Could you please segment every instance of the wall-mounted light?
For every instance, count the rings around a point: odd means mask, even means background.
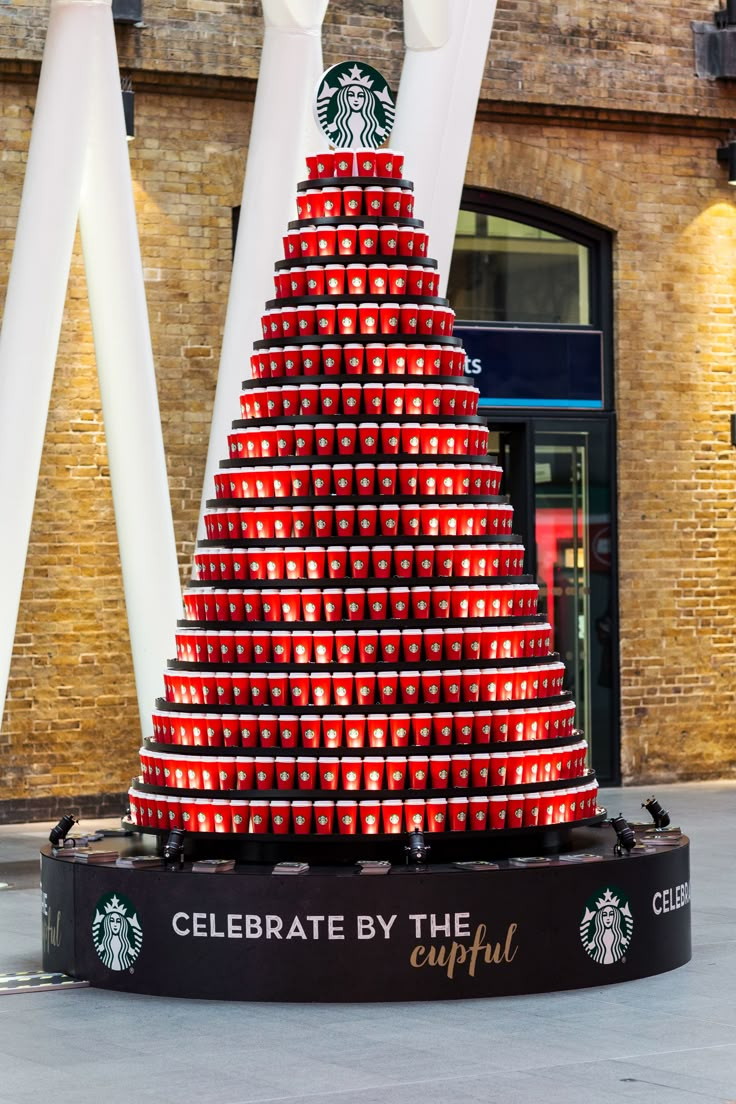
[[[112,0],[112,15],[114,23],[140,25],[142,21],[142,0]]]
[[[728,143],[717,148],[717,158],[718,162],[727,164],[728,168],[728,183],[733,186],[736,186],[736,140],[730,139]]]
[[[719,10],[714,13],[714,20],[717,27],[721,28],[736,24],[736,0],[726,0],[726,5],[724,9]]]
[[[134,92],[132,88],[132,81],[130,77],[125,77],[121,79],[121,87],[127,140],[130,142],[134,139],[135,135],[134,104]]]

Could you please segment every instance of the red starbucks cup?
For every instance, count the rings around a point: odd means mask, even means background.
[[[230,802],[231,824],[232,833],[243,834],[248,831],[249,823],[249,802],[246,800],[236,800]]]
[[[469,754],[455,754],[451,756],[451,779],[452,785],[456,788],[465,788],[470,784],[471,762],[471,758]]]
[[[370,714],[367,719],[367,726],[368,746],[372,748],[384,748],[388,746],[388,742],[389,724],[388,719],[385,715],[377,714]],[[360,676],[356,675],[356,680]]]
[[[292,757],[277,756],[275,759],[275,777],[277,789],[293,789],[296,785],[296,759]]]
[[[383,263],[371,263],[368,268],[368,288],[371,294],[378,295],[386,295],[388,287],[388,266]]]
[[[384,778],[385,762],[382,758],[373,757],[371,758],[366,758],[363,764],[363,784],[365,789],[370,790],[380,790],[384,788]]]
[[[352,673],[345,671],[342,671],[332,674],[332,694],[336,705],[341,706],[348,706],[353,704],[354,691],[353,678]]]
[[[275,765],[274,758],[270,757],[259,757],[255,763],[255,780],[256,788],[260,790],[269,790],[274,788],[275,774]]]
[[[298,744],[298,734],[299,730],[298,719],[296,716],[288,715],[280,715],[278,718],[279,740],[281,748],[295,748]]]
[[[491,786],[505,786],[510,784],[508,777],[508,752],[492,752],[489,757],[489,777]]]
[[[409,797],[404,800],[404,810],[406,826],[406,831],[423,831],[425,824],[426,801],[422,798]]]
[[[356,672],[354,676],[354,693],[356,704],[364,707],[374,704],[376,697],[376,675],[371,672]],[[369,736],[370,734],[370,724],[369,726]]]
[[[506,811],[506,827],[517,829],[523,827],[524,819],[525,794],[508,795]]]
[[[384,223],[379,230],[379,249],[381,254],[385,256],[391,256],[396,254],[399,250],[399,238],[400,232],[398,224],[388,223]]]
[[[358,652],[361,663],[373,663],[377,661],[378,653],[378,642],[379,638],[377,630],[360,630],[357,635]]]
[[[411,719],[411,730],[412,740],[415,745],[420,747],[430,745],[432,738],[432,718],[431,714],[414,713]]]
[[[411,718],[409,714],[397,713],[393,713],[389,719],[390,739],[392,747],[404,747],[408,746],[411,727]]]
[[[377,691],[379,704],[386,705],[396,704],[398,699],[398,680],[399,676],[397,671],[380,671],[377,676]]]
[[[380,332],[386,335],[397,334],[399,331],[400,315],[400,308],[398,303],[394,302],[382,303],[379,309],[380,325]],[[391,284],[392,274],[392,270],[390,267],[389,272],[389,285]]]
[[[253,834],[266,834],[269,830],[269,802],[265,800],[251,800],[249,804],[249,811],[250,817],[249,832]]]
[[[357,833],[358,817],[358,805],[357,801],[344,800],[336,802],[336,813],[339,833],[351,835]]]
[[[312,790],[316,788],[317,782],[317,765],[318,761],[316,758],[307,756],[299,756],[296,760],[296,775],[298,788],[302,790]]]
[[[363,190],[360,186],[352,185],[347,185],[342,190],[342,205],[345,215],[351,217],[356,217],[361,214],[363,203]]]
[[[329,264],[325,266],[325,281],[326,293],[329,295],[344,295],[345,289],[346,269],[344,264]]]
[[[403,704],[408,705],[415,705],[419,703],[421,699],[422,688],[421,681],[421,672],[417,671],[400,671],[399,678],[400,697]]]
[[[469,805],[467,797],[455,797],[448,799],[448,808],[449,830],[454,831],[468,831],[468,811]]]
[[[524,798],[523,827],[536,827],[539,823],[542,795],[536,792],[534,793],[525,793]]]
[[[349,620],[364,620],[366,615],[366,595],[365,590],[358,588],[347,588],[345,592],[345,600],[347,616]]]
[[[336,308],[337,328],[337,332],[342,336],[358,334],[358,308],[356,304],[350,303],[338,303]],[[348,266],[348,284],[350,280],[350,266]],[[347,290],[351,291],[350,286]]]
[[[491,830],[502,830],[509,826],[507,823],[507,816],[508,798],[504,795],[495,795],[490,797],[489,803],[488,826]]]
[[[357,253],[358,235],[357,227],[347,224],[340,224],[337,229],[337,249],[338,255],[345,256],[353,256]]]
[[[340,776],[340,759],[331,757],[319,759],[318,768],[320,787],[323,790],[334,790],[338,788]]]
[[[389,790],[403,790],[405,787],[407,771],[407,760],[405,756],[389,756],[386,760],[386,785]]]
[[[434,754],[429,760],[430,784],[432,789],[444,789],[448,787],[450,779],[451,769],[451,757],[448,755],[438,755]]]
[[[382,824],[384,833],[391,834],[401,834],[403,827],[403,804],[401,800],[397,799],[392,799],[381,802],[381,806]]]
[[[447,823],[447,799],[435,797],[426,799],[426,818],[425,831],[432,832],[444,831]]]
[[[366,215],[372,218],[377,218],[383,216],[384,192],[383,187],[376,185],[367,185],[363,191],[364,209]]]
[[[362,774],[362,760],[357,757],[344,757],[340,763],[340,769],[341,787],[345,790],[357,790],[361,788]]]
[[[432,723],[432,742],[441,746],[446,746],[452,743],[453,735],[453,714],[449,712],[442,712],[433,714]]]
[[[379,236],[378,225],[366,223],[359,227],[358,235],[359,245],[359,251],[361,255],[369,257],[376,254],[379,242]]]
[[[313,811],[313,806],[311,802],[307,801],[293,801],[291,804],[291,813],[293,830],[295,834],[307,834],[311,831]]]
[[[362,834],[377,834],[380,830],[380,802],[377,800],[363,800],[359,804],[360,830]]]
[[[291,805],[289,801],[271,801],[269,811],[270,811],[272,831],[276,834],[288,834],[290,827]]]
[[[377,506],[373,504],[359,504],[356,508],[356,521],[358,533],[362,536],[368,536],[375,535],[377,526],[378,510]]]
[[[408,759],[408,781],[409,785],[412,790],[423,790],[427,788],[430,783],[430,769],[432,761],[426,755],[411,755]]]
[[[316,801],[313,806],[314,814],[315,827],[317,834],[332,834],[334,828],[335,806],[334,802],[328,801]]]
[[[344,725],[345,741],[348,748],[361,748],[365,746],[366,717],[359,715],[346,715],[344,719]]]
[[[440,670],[421,671],[421,695],[423,703],[432,704],[439,703],[442,690],[442,678]]]
[[[489,801],[488,797],[482,796],[471,796],[469,799],[468,816],[468,825],[471,831],[482,831],[486,830],[489,811]]]

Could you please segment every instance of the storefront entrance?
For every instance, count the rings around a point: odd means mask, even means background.
[[[603,781],[618,781],[618,665],[616,661],[615,518],[613,506],[611,459],[614,429],[613,418],[496,418],[490,415],[491,447],[504,467],[503,493],[508,493],[515,508],[515,529],[522,535],[527,551],[527,568],[540,584],[540,596],[552,626],[555,645],[566,665],[567,688],[573,693],[578,708],[577,723],[584,729],[590,745],[591,763]]]
[[[610,242],[604,231],[586,226],[558,211],[475,190],[466,195],[460,215],[448,295],[459,312],[456,327],[468,349],[467,373],[481,389],[481,409],[491,428],[490,451],[496,453],[505,470],[503,489],[514,506],[514,526],[527,548],[527,570],[538,579],[543,606],[553,627],[554,646],[566,664],[568,685],[578,706],[577,721],[589,742],[591,764],[604,784],[620,780],[619,753],[618,612],[616,576],[615,445],[611,351]]]

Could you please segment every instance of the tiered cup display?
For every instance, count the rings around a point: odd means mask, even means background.
[[[538,587],[523,571],[524,550],[512,531],[512,508],[499,493],[501,470],[487,454],[488,430],[477,414],[478,391],[464,375],[465,352],[453,333],[453,310],[437,294],[439,277],[421,221],[413,217],[413,185],[402,177],[402,156],[390,150],[338,150],[308,158],[309,179],[297,187],[297,220],[290,223],[275,273],[275,297],[267,305],[227,450],[205,518],[207,540],[200,542],[177,636],[177,656],[164,674],[165,692],[154,713],[154,738],[141,751],[142,777],[130,791],[131,817],[141,828],[278,837],[403,834],[413,829],[456,835],[459,852],[471,836],[538,829],[590,819],[596,812],[597,783],[586,767],[586,742],[574,727],[575,705],[563,689],[564,666],[551,651],[551,627],[538,610]]]

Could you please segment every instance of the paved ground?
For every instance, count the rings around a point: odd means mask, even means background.
[[[120,995],[89,989],[0,997],[0,1104],[141,1104],[147,1100],[165,1104],[377,1104],[695,1104],[736,1102],[736,890],[732,852],[736,843],[736,781],[657,787],[656,794],[692,839],[694,960],[674,973],[623,985],[551,995],[431,1004],[351,1005],[241,1005]],[[40,963],[38,870],[37,853],[50,825],[0,826],[0,879],[15,888],[0,891],[0,972],[35,969]],[[608,809],[636,819],[645,790],[631,789],[602,793]]]

